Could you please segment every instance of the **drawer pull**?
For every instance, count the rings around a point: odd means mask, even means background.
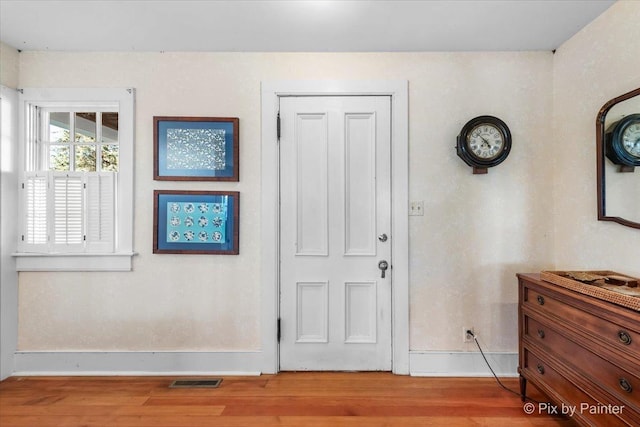
[[[622,343],[625,345],[629,345],[632,343],[632,339],[630,335],[626,331],[622,330],[621,329],[618,333],[618,337],[621,343]]]
[[[545,338],[545,334],[544,330],[540,329],[539,330],[538,328],[537,333],[539,337],[539,338],[543,339]]]
[[[540,295],[537,296],[537,301],[539,305],[544,305],[545,301],[544,297]]]
[[[538,370],[539,374],[544,375],[545,371],[544,366],[543,366],[540,364],[537,365],[537,372]],[[621,386],[622,388],[622,385]]]
[[[634,390],[633,389],[631,385],[625,378],[621,378],[619,381],[620,388],[624,391],[628,393],[630,393]]]

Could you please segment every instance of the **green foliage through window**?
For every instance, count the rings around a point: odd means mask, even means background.
[[[94,113],[76,113],[75,119],[77,124],[81,119],[83,123],[82,129],[76,124],[75,143],[71,142],[71,134],[68,121],[70,113],[51,113],[49,131],[50,140],[49,151],[49,169],[55,171],[86,171],[90,172],[99,171],[117,172],[119,163],[119,147],[117,143],[118,128],[117,113],[103,113],[102,133],[102,143],[96,142],[95,129],[95,121],[101,116]],[[72,166],[72,157],[74,161]]]

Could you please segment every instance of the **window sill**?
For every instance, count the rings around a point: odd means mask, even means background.
[[[127,253],[114,253],[102,254],[80,253],[76,254],[62,253],[51,254],[41,253],[16,253],[12,254],[16,259],[16,271],[132,271],[132,257],[137,254],[134,252]]]

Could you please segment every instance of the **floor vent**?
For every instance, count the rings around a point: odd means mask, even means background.
[[[223,379],[181,379],[173,381],[168,388],[218,388]]]

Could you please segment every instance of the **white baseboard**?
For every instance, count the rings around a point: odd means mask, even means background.
[[[493,375],[482,356],[480,352],[422,352],[414,351],[409,354],[410,362],[410,375],[415,376],[435,376],[488,377]],[[489,352],[485,352],[487,359],[497,376],[502,377],[517,377],[518,353]]]
[[[262,352],[15,352],[13,376],[53,375],[60,376],[68,375],[79,376],[99,375],[104,376],[122,376],[185,375],[189,376],[214,375],[260,375],[262,364]]]
[[[66,375],[81,376],[101,375],[106,376],[170,376],[183,375],[187,376],[218,375],[260,375],[263,367],[263,352],[254,352],[15,352],[13,376],[53,375],[60,376]],[[488,377],[493,375],[479,352],[426,352],[414,351],[409,354],[410,376],[437,376]],[[484,353],[498,377],[517,377],[518,353]]]

